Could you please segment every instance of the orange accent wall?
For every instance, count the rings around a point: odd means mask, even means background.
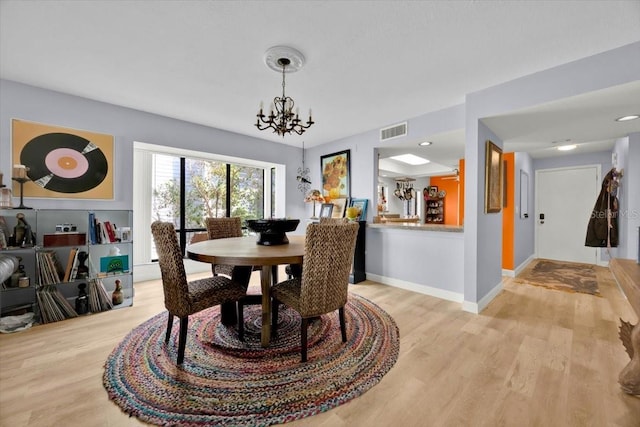
[[[430,178],[430,185],[437,186],[439,191],[446,191],[445,199],[444,222],[445,225],[458,225],[458,197],[459,193],[458,186],[459,182],[455,179],[447,178],[446,176],[440,177],[434,177],[436,176]]]
[[[506,205],[503,204],[502,217],[503,226],[502,235],[502,268],[508,270],[514,270],[514,218],[515,196],[515,157],[514,153],[504,153],[503,158],[505,169],[505,183],[506,187],[504,193],[506,197]]]
[[[464,160],[461,158],[459,169],[459,180],[451,179],[453,176],[430,177],[430,185],[437,186],[439,190],[446,190],[445,203],[444,225],[463,225],[464,207]]]

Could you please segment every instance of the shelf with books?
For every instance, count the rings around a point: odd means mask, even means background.
[[[34,210],[27,211],[26,220],[29,224],[33,238],[32,245],[8,246],[4,251],[25,258],[24,269],[29,281],[30,292],[12,292],[3,285],[0,294],[0,311],[4,316],[11,307],[31,304],[42,322],[56,321],[73,316],[67,305],[74,307],[82,295],[93,302],[88,312],[129,306],[133,305],[132,243],[131,238],[132,210]],[[0,210],[0,226],[13,240],[13,229],[18,221],[16,214],[22,210]],[[104,294],[110,298],[118,286],[124,301],[115,306],[105,303]],[[98,236],[96,230],[103,230]]]

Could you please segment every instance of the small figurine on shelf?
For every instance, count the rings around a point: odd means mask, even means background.
[[[24,265],[20,264],[19,263],[18,269],[12,274],[10,278],[10,282],[9,286],[13,288],[19,287],[20,279],[26,277],[26,273],[24,269]],[[20,257],[18,257],[19,261],[19,262],[23,259]]]
[[[75,303],[75,307],[76,311],[79,315],[89,313],[89,301],[86,289],[87,286],[86,283],[80,283],[78,286],[79,291]]]
[[[123,303],[124,297],[121,284],[121,281],[117,279],[115,282],[116,287],[113,293],[112,294],[112,301],[113,305],[118,305]]]
[[[89,270],[85,263],[87,260],[88,256],[87,252],[83,251],[79,251],[78,254],[78,262],[79,264],[77,270],[77,274],[76,278],[81,279],[86,279],[88,276]]]
[[[17,220],[17,224],[14,228],[14,245],[22,247],[22,246],[33,245],[33,234],[30,226],[27,222],[24,214],[19,212],[16,216]]]

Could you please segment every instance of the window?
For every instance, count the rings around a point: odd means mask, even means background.
[[[233,165],[229,165],[230,169],[230,196],[231,216],[238,216],[244,219],[260,219],[265,217],[264,212],[265,199],[264,194],[265,182],[265,169],[245,166]]]
[[[150,223],[156,220],[172,222],[176,228],[182,248],[194,240],[206,238],[205,218],[212,217],[239,216],[244,220],[264,217],[274,213],[275,186],[274,182],[276,167],[271,164],[253,165],[243,159],[217,158],[212,155],[176,150],[136,142],[134,153],[134,227],[144,231],[144,239],[134,241],[134,263],[147,263],[157,258],[150,232]],[[170,152],[162,152],[163,148]]]

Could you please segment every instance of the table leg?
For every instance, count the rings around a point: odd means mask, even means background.
[[[221,323],[224,325],[229,326],[237,324],[237,314],[236,305],[234,302],[222,303],[220,307],[221,315]]]
[[[221,304],[221,323],[226,326],[237,325],[237,316],[236,303],[231,302]],[[242,284],[245,288],[248,287],[252,270],[252,266],[235,266],[232,271],[231,279],[235,282]]]
[[[272,270],[267,266],[263,266],[260,276],[261,280],[262,304],[262,320],[261,343],[262,347],[267,347],[270,341],[271,327],[270,321],[271,313],[271,306],[270,291]]]

